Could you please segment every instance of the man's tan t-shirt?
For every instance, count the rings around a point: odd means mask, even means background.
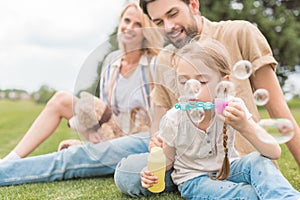
[[[264,66],[271,66],[275,71],[277,63],[273,56],[271,49],[266,39],[258,29],[258,28],[246,21],[237,20],[233,21],[229,21],[211,22],[203,16],[203,27],[201,35],[199,39],[200,42],[206,39],[213,39],[218,41],[225,46],[231,57],[231,68],[236,61],[247,60],[252,63],[253,71],[251,76],[255,76],[255,71]],[[178,97],[178,91],[176,85],[176,75],[172,59],[177,50],[173,45],[169,45],[165,49],[161,50],[157,60],[156,71],[156,76],[154,89],[151,94],[152,102],[156,105],[165,107],[166,109],[170,109],[177,101]],[[259,115],[253,99],[253,91],[251,85],[250,79],[243,80],[239,80],[231,76],[231,80],[236,86],[236,96],[242,98],[251,114],[252,114],[255,121],[259,121]],[[254,149],[250,143],[239,134],[236,134],[236,148],[242,156],[243,155],[253,151]]]

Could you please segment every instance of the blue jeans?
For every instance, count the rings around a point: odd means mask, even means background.
[[[225,181],[211,180],[208,175],[198,176],[179,185],[178,188],[182,195],[185,199],[210,200],[252,200],[261,199],[274,200],[278,200],[282,199],[287,200],[294,200],[300,199],[300,193],[294,189],[281,173],[274,165],[271,160],[262,156],[259,153],[255,152],[233,162],[232,163],[229,177]]]
[[[74,178],[91,177],[113,174],[117,164],[121,159],[130,155],[148,152],[148,145],[150,140],[149,133],[144,132],[111,140],[96,144],[89,143],[84,145],[73,146],[59,152],[38,156],[30,157],[14,161],[7,161],[0,164],[0,186],[30,183],[45,182],[70,179]]]
[[[129,195],[132,197],[142,197],[152,195],[154,194],[147,189],[142,187],[141,183],[140,172],[141,172],[143,168],[147,166],[147,160],[149,153],[145,153],[141,154],[131,155],[126,158],[123,158],[119,163],[116,168],[115,174],[114,175],[115,183],[119,190],[125,194]],[[164,192],[176,191],[177,187],[173,182],[171,178],[171,174],[173,170],[170,170],[166,172],[165,181],[165,187],[166,185]]]

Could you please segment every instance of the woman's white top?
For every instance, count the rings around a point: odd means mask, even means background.
[[[117,121],[124,133],[128,133],[130,128],[130,117],[129,115],[131,111],[132,110],[137,107],[142,107],[146,108],[146,103],[144,100],[142,89],[143,89],[142,80],[140,80],[141,76],[140,77],[141,71],[141,67],[137,67],[134,71],[130,76],[126,78],[121,75],[119,75],[119,76],[116,83],[115,91],[115,101],[117,106],[118,107],[114,109],[118,109]]]
[[[150,58],[151,56],[146,54],[142,55],[137,66],[132,73],[132,74],[127,77],[123,77],[120,72],[121,64],[121,60],[123,52],[119,50],[109,54],[105,60],[101,74],[100,91],[100,98],[104,100],[106,104],[111,106],[115,117],[119,126],[124,133],[128,133],[130,126],[130,113],[134,108],[138,107],[142,107],[146,109],[150,114],[150,84],[153,78],[155,78],[151,76],[154,74],[156,61],[156,57]]]

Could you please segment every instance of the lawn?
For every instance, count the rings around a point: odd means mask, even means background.
[[[49,183],[27,184],[18,186],[0,187],[0,199],[16,200],[17,199],[54,199],[58,200],[75,199],[132,199],[120,193],[114,184],[113,178],[112,176],[100,177],[102,178],[85,179],[64,181]],[[38,105],[32,102],[8,101],[0,101],[0,138],[0,157],[2,157],[8,153],[16,144],[18,142],[42,109],[44,105]],[[78,138],[77,134],[69,129],[66,124],[67,122],[63,121],[54,135],[49,138],[46,142],[33,152],[30,156],[38,155],[56,151],[58,145],[61,140],[71,138]],[[300,169],[299,169],[285,145],[282,145],[283,151],[282,157],[278,161],[284,175],[298,191],[300,189]],[[290,107],[298,123],[300,123],[300,99],[291,103]],[[159,194],[149,198],[141,198],[144,199],[181,199],[178,193]],[[266,116],[266,112],[261,110],[262,117]]]

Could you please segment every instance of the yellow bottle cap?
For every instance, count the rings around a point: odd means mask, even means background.
[[[152,153],[157,152],[162,150],[162,148],[160,147],[152,147],[150,152]]]

